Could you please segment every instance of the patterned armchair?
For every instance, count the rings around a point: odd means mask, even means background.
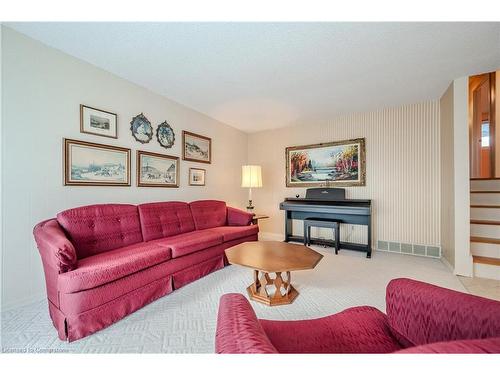
[[[246,298],[240,294],[225,294],[220,301],[215,344],[217,353],[431,353],[500,353],[500,302],[466,294],[410,279],[395,279],[388,284],[386,292],[386,314],[373,307],[365,306],[350,308],[333,315],[316,319],[292,321],[275,321],[258,319]]]

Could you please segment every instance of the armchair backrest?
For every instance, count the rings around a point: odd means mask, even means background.
[[[477,339],[481,339],[493,337],[500,337],[500,302],[459,292],[418,281],[403,278],[392,280],[388,285],[386,291],[386,310],[389,324],[393,333],[405,347],[409,347],[443,341]]]

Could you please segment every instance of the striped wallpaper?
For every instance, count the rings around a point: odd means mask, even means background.
[[[284,198],[306,193],[304,188],[285,188],[285,147],[334,141],[362,137],[366,137],[366,168],[367,182],[365,187],[354,187],[346,188],[348,198],[373,199],[373,228],[372,241],[375,246],[377,240],[402,242],[429,245],[440,245],[440,185],[439,138],[439,101],[430,101],[421,103],[364,113],[347,115],[322,122],[297,124],[290,127],[249,134],[249,163],[261,165],[263,170],[263,188],[254,190],[253,195],[256,212],[271,215],[270,219],[260,221],[261,231],[265,233],[280,234],[284,232],[284,215],[279,209],[279,204]],[[341,232],[343,238],[353,242],[366,242],[366,230],[362,227],[345,226]],[[302,233],[300,223],[294,223],[294,232]]]

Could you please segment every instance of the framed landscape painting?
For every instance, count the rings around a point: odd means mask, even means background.
[[[179,157],[142,151],[137,151],[137,186],[142,187],[179,187]]]
[[[206,170],[204,169],[194,168],[190,168],[189,171],[189,185],[192,186],[205,186],[205,178]]]
[[[64,185],[82,185],[105,186],[130,186],[130,159],[131,153],[130,149],[75,140],[63,138],[64,168]]]
[[[80,131],[84,133],[113,138],[117,138],[117,115],[113,113],[83,105],[80,105]]]
[[[359,186],[364,186],[366,177],[365,156],[365,138],[360,138],[343,141],[302,146],[288,147],[285,152],[286,160],[286,187],[292,187]]]
[[[200,135],[186,131],[183,131],[182,135],[183,141],[183,160],[206,163],[211,163],[211,138]]]

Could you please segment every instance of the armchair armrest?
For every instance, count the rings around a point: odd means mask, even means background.
[[[64,273],[76,268],[77,259],[75,249],[73,245],[66,236],[63,230],[55,219],[50,219],[36,225],[33,231],[36,243],[44,264],[60,273]]]
[[[395,352],[398,354],[432,354],[439,353],[444,354],[478,354],[493,353],[497,354],[500,353],[500,338],[489,338],[487,339],[465,340],[448,341],[446,342],[440,342],[424,345],[409,348]]]
[[[386,310],[389,324],[393,333],[399,340],[406,347],[443,341],[477,339],[481,339],[500,336],[500,302],[459,292],[418,281],[403,278],[393,280],[388,284],[386,292]]]
[[[229,226],[246,226],[251,224],[252,222],[253,217],[253,213],[251,213],[238,209],[230,207],[227,207],[227,221]]]
[[[244,353],[277,353],[276,349],[269,340],[248,301],[243,295],[235,293],[231,293],[222,296],[220,300],[215,341],[215,352],[221,354],[225,353],[229,354]]]

